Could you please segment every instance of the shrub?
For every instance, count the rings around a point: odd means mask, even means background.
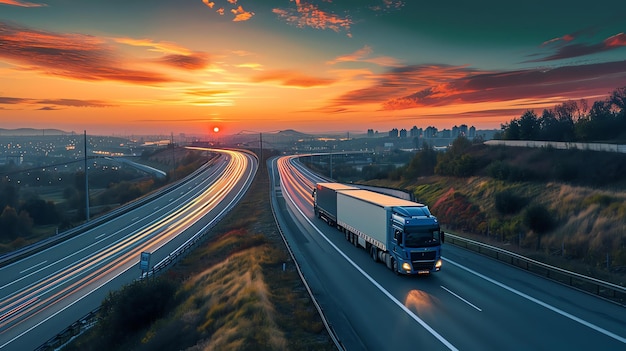
[[[149,281],[138,281],[126,286],[120,290],[109,293],[101,305],[99,320],[97,327],[100,331],[101,340],[100,345],[103,349],[111,349],[124,344],[129,338],[134,333],[148,327],[153,322],[164,314],[173,303],[177,286],[173,282],[163,279],[158,279]]]
[[[518,213],[526,205],[527,201],[525,198],[515,195],[511,190],[506,190],[495,194],[495,207],[498,212],[504,215],[508,215]]]

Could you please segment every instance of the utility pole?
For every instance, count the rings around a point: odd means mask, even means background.
[[[84,169],[85,177],[85,201],[86,207],[85,211],[86,215],[86,221],[89,221],[90,217],[89,208],[90,207],[89,200],[89,196],[88,175],[88,170],[87,149],[87,139],[86,130],[84,130],[84,165],[85,171]]]
[[[173,169],[176,169],[176,157],[174,147],[174,139],[173,132],[171,132],[170,147],[171,147],[172,155],[172,165]]]
[[[330,178],[333,179],[332,168],[333,170],[332,159],[332,153],[330,153],[329,156],[330,160],[329,161],[330,174]]]
[[[263,144],[262,133],[260,133],[260,158],[259,163],[260,161],[261,166],[263,166]]]

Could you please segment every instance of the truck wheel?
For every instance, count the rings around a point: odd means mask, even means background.
[[[345,231],[345,237],[347,241],[350,241],[350,233],[347,231]]]
[[[397,276],[399,273],[398,268],[398,264],[396,260],[392,258],[391,260],[392,264],[392,269]]]
[[[372,245],[371,245],[370,249],[370,253],[374,262],[378,262],[379,261],[378,256],[378,251],[376,246]]]
[[[355,247],[358,247],[358,239],[357,235],[353,234],[352,240],[353,240],[352,242]]]

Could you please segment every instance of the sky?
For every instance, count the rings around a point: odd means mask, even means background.
[[[539,0],[516,2],[485,0],[475,2],[454,0],[430,2],[414,0],[153,0],[149,1],[105,0],[0,0],[0,128],[50,128],[101,135],[174,134],[205,135],[219,127],[220,133],[265,132],[293,129],[303,132],[359,132],[433,126],[443,130],[464,124],[481,129],[495,129],[530,110],[540,113],[567,101],[604,100],[617,88],[626,87],[626,1],[607,0],[562,2]]]

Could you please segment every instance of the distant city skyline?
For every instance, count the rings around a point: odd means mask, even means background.
[[[568,101],[588,100],[590,106],[626,84],[626,3],[612,0],[577,1],[561,4],[532,0],[512,5],[491,0],[478,2],[452,0],[444,3],[386,0],[347,1],[343,0],[203,0],[134,2],[96,1],[0,0],[0,120],[3,128],[24,128],[57,129],[99,135],[211,134],[216,127],[224,136],[242,131],[269,132],[292,129],[307,133],[378,130],[382,131],[403,125],[435,126],[445,130],[462,123],[474,125],[478,129],[494,129],[529,110],[538,112]]]

